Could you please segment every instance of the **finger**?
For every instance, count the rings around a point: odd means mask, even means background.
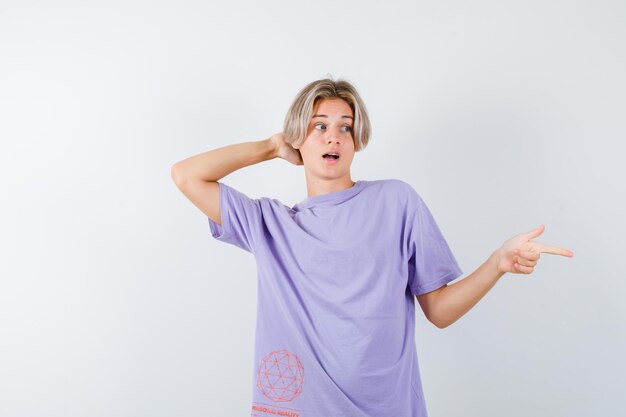
[[[532,251],[519,250],[518,255],[519,255],[526,259],[536,261],[540,258],[540,252],[530,252]]]
[[[540,248],[539,252],[544,253],[554,254],[564,256],[573,257],[573,252],[567,249],[556,246],[539,244]]]
[[[531,231],[526,234],[526,236],[528,239],[532,239],[542,234],[545,229],[545,227],[544,225],[540,225],[540,226]]]
[[[534,268],[521,265],[517,263],[515,263],[514,266],[514,268],[518,271],[522,273],[529,274],[533,272]]]
[[[523,266],[534,267],[537,263],[537,261],[523,258],[521,257],[520,256],[517,260],[517,263]]]

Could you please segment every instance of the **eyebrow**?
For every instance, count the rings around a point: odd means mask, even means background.
[[[326,115],[321,114],[317,115],[315,115],[311,118],[322,117],[329,117]],[[346,118],[353,119],[353,120],[355,119],[351,116],[347,115],[343,115],[342,118]]]

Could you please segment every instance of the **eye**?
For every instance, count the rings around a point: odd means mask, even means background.
[[[326,128],[325,124],[321,123],[316,123],[314,126],[314,128],[322,127],[318,130],[325,130]],[[342,126],[343,129],[345,129],[344,132],[350,132],[352,131],[352,127],[348,125]]]

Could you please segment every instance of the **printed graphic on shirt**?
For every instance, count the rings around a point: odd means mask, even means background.
[[[257,387],[264,396],[271,400],[278,402],[286,402],[291,401],[301,394],[304,380],[304,368],[298,357],[294,353],[290,352],[286,349],[282,349],[270,353],[262,358],[258,371],[257,378]]]
[[[304,417],[298,409],[291,408],[266,404],[258,402],[253,402],[251,412],[251,417],[281,416],[290,417]]]

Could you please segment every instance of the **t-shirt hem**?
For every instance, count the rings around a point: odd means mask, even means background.
[[[209,222],[211,232],[213,237],[219,240],[227,240],[230,233],[230,225],[228,219],[229,217],[227,212],[231,207],[227,207],[226,203],[228,200],[226,193],[228,193],[227,187],[223,187],[221,183],[218,183],[220,188],[220,202],[219,200],[220,208],[220,224],[214,221],[210,217],[206,216]]]
[[[430,292],[435,290],[443,286],[457,278],[463,274],[462,270],[458,269],[452,271],[440,278],[428,284],[421,286],[417,287],[417,289],[411,288],[411,290],[414,295],[418,295]]]

